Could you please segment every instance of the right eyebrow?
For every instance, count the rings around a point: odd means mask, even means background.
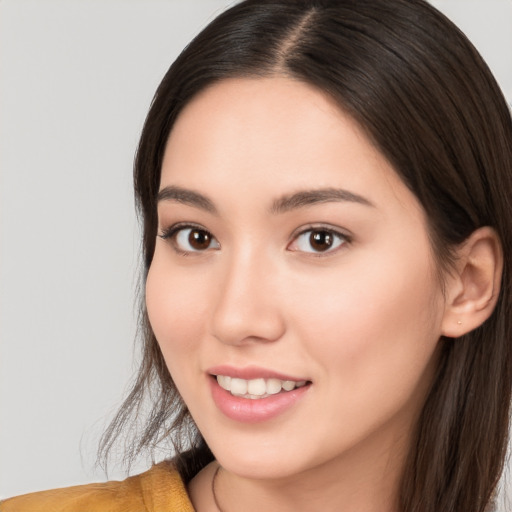
[[[304,190],[290,195],[284,196],[273,202],[271,209],[272,213],[282,213],[320,203],[335,202],[348,202],[357,203],[365,206],[374,207],[373,203],[365,197],[343,189],[331,188],[326,188],[322,189]]]
[[[218,213],[216,208],[212,201],[207,197],[195,191],[176,186],[166,186],[158,192],[157,199],[158,202],[165,201],[173,201],[195,207],[206,211],[213,214],[217,214]]]

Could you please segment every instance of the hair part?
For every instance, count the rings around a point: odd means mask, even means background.
[[[452,265],[454,250],[478,227],[491,226],[499,235],[505,256],[501,293],[493,315],[482,326],[457,340],[441,339],[439,364],[415,431],[400,490],[400,509],[409,512],[483,512],[491,499],[503,467],[507,444],[512,375],[512,285],[510,262],[512,251],[512,121],[506,102],[488,67],[466,37],[446,18],[424,0],[247,0],[222,13],[192,41],[170,68],[158,88],[144,126],[134,166],[136,200],[143,226],[144,284],[153,255],[157,230],[156,202],[165,147],[174,122],[185,105],[201,91],[223,79],[283,75],[312,85],[334,98],[341,109],[357,121],[370,140],[387,159],[424,208],[440,275]],[[106,457],[120,433],[143,412],[142,405],[148,395],[151,402],[141,432],[134,434],[126,455],[129,462],[148,449],[170,442],[186,480],[214,458],[197,429],[175,387],[150,326],[141,293],[143,356],[133,389],[102,439],[101,451]]]

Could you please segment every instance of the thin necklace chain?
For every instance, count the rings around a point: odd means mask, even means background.
[[[212,493],[214,502],[219,512],[224,512],[220,505],[219,504],[216,493],[215,488],[215,486],[218,474],[221,467],[222,466],[218,465],[213,476],[212,481]]]

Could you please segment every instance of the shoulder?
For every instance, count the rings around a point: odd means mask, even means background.
[[[33,493],[8,499],[0,503],[0,512],[155,512],[194,512],[183,482],[177,470],[168,462],[163,462],[154,466],[149,470],[142,474],[130,477],[123,481],[111,481],[103,483],[91,484]]]

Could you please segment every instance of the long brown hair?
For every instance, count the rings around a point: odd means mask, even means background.
[[[477,329],[455,340],[440,339],[442,357],[422,411],[404,471],[400,492],[400,509],[409,512],[483,512],[491,498],[503,467],[508,434],[512,371],[512,284],[511,277],[512,231],[512,123],[509,109],[489,69],[466,37],[445,17],[423,0],[246,0],[224,12],[192,41],[168,70],[155,95],[141,137],[134,168],[136,200],[143,223],[144,280],[152,260],[157,232],[156,202],[164,147],[179,112],[197,93],[213,83],[230,77],[286,75],[313,85],[332,96],[343,110],[355,119],[421,203],[428,217],[430,237],[440,268],[450,266],[452,250],[480,226],[492,226],[499,235],[505,256],[501,293],[491,318]],[[148,321],[143,299],[140,307],[143,350],[140,370],[129,396],[105,434],[101,448],[106,455],[116,438],[135,416],[143,425],[128,446],[128,459],[167,441],[175,447],[186,479],[213,457],[193,422],[174,385]]]

